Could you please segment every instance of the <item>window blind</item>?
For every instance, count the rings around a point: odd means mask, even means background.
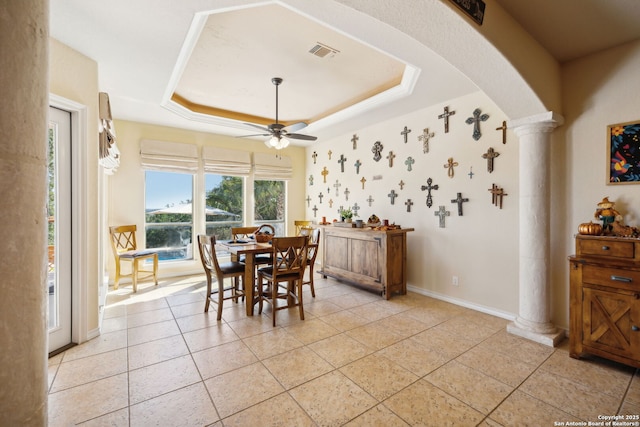
[[[198,147],[193,144],[179,143],[167,141],[149,140],[141,140],[140,147],[141,166],[146,169],[172,172],[193,173],[197,172],[199,164],[198,151]]]
[[[268,180],[288,180],[292,178],[292,163],[290,157],[278,155],[279,154],[271,153],[254,153],[254,175],[255,179]]]
[[[240,176],[248,176],[251,170],[251,156],[250,152],[237,150],[224,149],[215,147],[205,146],[202,154],[205,173],[212,173],[221,175]]]

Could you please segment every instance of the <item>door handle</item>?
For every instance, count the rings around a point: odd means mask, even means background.
[[[611,276],[611,280],[616,281],[628,283],[630,283],[632,282],[632,278],[622,276],[612,275]]]

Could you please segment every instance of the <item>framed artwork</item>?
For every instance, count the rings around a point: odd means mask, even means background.
[[[640,119],[639,121],[609,125],[607,129],[608,171],[608,184],[640,184]]]

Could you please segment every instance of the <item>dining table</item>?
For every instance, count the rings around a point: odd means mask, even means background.
[[[253,316],[255,302],[258,302],[254,294],[256,276],[255,261],[255,255],[271,253],[273,249],[271,243],[259,243],[254,241],[236,240],[230,240],[226,241],[218,241],[216,246],[225,251],[231,254],[232,261],[240,259],[241,255],[245,255],[245,269],[244,280],[246,312],[246,316]]]

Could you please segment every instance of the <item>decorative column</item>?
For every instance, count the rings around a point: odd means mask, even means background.
[[[508,332],[550,346],[556,346],[564,336],[564,331],[558,331],[551,321],[550,286],[550,178],[550,143],[551,135],[555,128],[565,122],[562,117],[552,112],[511,121],[509,125],[519,139],[519,309],[519,313],[515,321],[507,326]]]
[[[0,76],[0,128],[2,132],[0,147],[0,235],[2,239],[2,259],[0,263],[0,379],[0,404],[1,424],[11,426],[47,426],[47,338],[46,254],[47,142],[49,36],[49,0],[3,1],[0,10]]]

